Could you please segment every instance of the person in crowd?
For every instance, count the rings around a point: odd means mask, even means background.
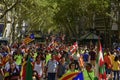
[[[97,55],[95,51],[94,52],[94,48],[91,48],[91,51],[89,53],[89,61],[94,67],[95,65],[96,57]]]
[[[112,63],[110,55],[111,55],[109,50],[107,48],[106,53],[106,55],[104,57],[105,66],[106,70],[106,75],[107,73],[109,77],[111,74],[112,67]]]
[[[88,63],[89,59],[89,57],[88,50],[86,49],[83,55],[83,59],[85,63]]]
[[[45,52],[46,57],[45,61],[46,65],[51,58],[51,52],[49,50]]]
[[[44,68],[44,64],[42,60],[41,61],[41,56],[39,54],[36,58],[36,61],[34,63],[34,71],[37,71],[39,79],[40,80],[41,80],[41,79],[43,75]]]
[[[55,59],[55,54],[53,54],[52,53],[51,58],[47,63],[47,70],[48,76],[48,80],[55,80],[57,75],[58,67],[58,63]]]
[[[38,55],[42,56],[41,57],[41,60],[44,61],[45,61],[45,55],[43,49],[39,49],[41,50],[38,50]],[[42,47],[42,46],[41,45],[41,47]]]
[[[78,50],[74,53],[76,54],[73,54],[72,58],[74,59],[72,60],[76,65],[76,67],[75,68],[80,70],[81,66],[80,64],[82,64],[80,61],[81,55]]]
[[[68,68],[68,65],[65,59],[65,57],[61,57],[61,58],[58,65],[58,72],[57,70],[58,74],[57,72],[57,77],[60,78],[65,74]]]
[[[8,71],[9,75],[8,80],[18,80],[19,78],[20,71],[18,70],[15,63],[10,63],[10,69]]]
[[[80,70],[75,69],[75,63],[73,62],[69,64],[69,68],[66,73],[77,72]]]
[[[111,53],[110,58],[111,58],[111,62],[112,66],[113,66],[115,55],[116,54],[112,51],[109,53]]]
[[[15,60],[17,65],[18,65],[20,70],[21,70],[22,59],[23,57],[21,53],[21,51],[22,50],[18,49],[14,57]]]
[[[94,80],[95,76],[94,78],[94,70],[92,68],[92,64],[90,63],[86,63],[85,65],[85,69],[83,71],[84,79],[87,80]]]
[[[14,63],[15,64],[16,64],[16,67],[19,71],[19,66],[17,65],[12,55],[9,55],[9,59],[7,63],[5,65],[4,69],[5,77],[9,76],[8,75],[8,71],[10,68],[10,64]]]
[[[35,61],[37,56],[38,56],[38,54],[36,50],[36,49],[32,51],[33,60]]]
[[[22,62],[23,62],[21,67],[20,76],[21,80],[24,80],[26,76],[26,71],[27,61],[28,57],[26,56],[24,56]]]
[[[119,74],[120,68],[120,64],[119,57],[117,56],[115,56],[113,63],[113,68],[112,66],[113,73],[114,75],[113,80],[120,80]]]
[[[33,73],[32,80],[40,80],[39,77],[38,73],[36,72],[38,71],[33,71]]]
[[[61,56],[62,53],[55,51],[57,52],[56,56],[56,60],[59,62],[62,55]]]

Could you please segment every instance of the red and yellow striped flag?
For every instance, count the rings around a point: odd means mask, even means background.
[[[71,73],[67,73],[62,76],[59,80],[73,80],[73,78],[77,76],[80,72],[69,72]]]
[[[34,40],[29,37],[26,37],[23,41],[24,44],[27,44],[33,41]]]

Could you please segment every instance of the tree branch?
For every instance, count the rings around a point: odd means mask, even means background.
[[[3,12],[4,13],[0,16],[0,20],[1,19],[6,15],[8,11],[12,10],[19,2],[19,0],[17,0],[11,7]]]
[[[7,6],[6,2],[4,0],[1,2],[3,2],[5,6]]]

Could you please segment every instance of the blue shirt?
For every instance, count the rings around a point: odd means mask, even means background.
[[[89,54],[88,53],[84,53],[83,56],[83,60],[86,62],[88,62]]]

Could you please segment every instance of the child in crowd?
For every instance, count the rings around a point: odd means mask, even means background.
[[[92,68],[92,64],[90,63],[86,63],[85,68],[87,69],[83,70],[84,79],[87,80],[94,80],[94,72]]]
[[[67,72],[66,73],[74,72],[78,72],[77,68],[76,70],[75,67],[75,63],[73,62],[69,64],[69,68]]]

